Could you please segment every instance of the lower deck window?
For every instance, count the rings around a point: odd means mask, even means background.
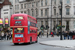
[[[36,33],[36,30],[30,30],[30,33]]]
[[[15,28],[14,31],[14,33],[24,33],[24,28]]]

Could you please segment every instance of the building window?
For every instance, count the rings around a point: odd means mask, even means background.
[[[47,0],[45,0],[45,5],[47,5]]]
[[[75,14],[75,6],[74,8],[74,16]]]
[[[56,9],[54,9],[54,15],[56,15]]]
[[[48,25],[48,21],[45,21],[45,24]]]
[[[23,9],[23,4],[21,4],[21,9]]]
[[[34,16],[34,11],[32,9],[32,16]]]
[[[23,13],[23,11],[20,12]]]
[[[36,6],[38,7],[38,2],[36,2]]]
[[[15,10],[19,10],[19,5],[15,5]]]
[[[38,9],[36,9],[36,16],[38,16]]]
[[[70,9],[68,8],[66,8],[66,15],[70,15],[69,14]]]
[[[66,3],[69,4],[70,2],[70,0],[66,0]]]
[[[26,4],[24,4],[24,8],[26,8]]]
[[[34,3],[32,3],[32,7],[34,7]]]
[[[45,9],[45,16],[47,16],[47,9]]]
[[[18,14],[20,12],[15,12],[15,14]]]
[[[28,15],[30,15],[30,11],[28,9]]]
[[[26,14],[26,11],[23,12]]]
[[[43,0],[41,0],[41,6],[43,6]]]
[[[31,4],[29,2],[28,7],[29,9]]]
[[[41,11],[41,16],[43,16],[43,8]]]
[[[8,12],[4,12],[4,14],[8,14]]]
[[[61,9],[59,9],[59,15],[61,15]]]
[[[48,11],[49,11],[48,7],[46,10],[45,8],[45,16],[48,16],[49,15]]]
[[[27,5],[28,9],[29,7],[29,2]]]
[[[54,0],[54,4],[56,4],[56,0]]]
[[[2,10],[4,11],[8,11],[10,9],[4,9],[6,10]]]
[[[73,22],[74,24],[74,29],[75,27],[75,21]]]
[[[43,21],[41,21],[41,25],[43,25]]]

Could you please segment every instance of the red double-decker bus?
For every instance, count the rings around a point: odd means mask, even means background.
[[[21,43],[26,43],[31,42],[29,43],[33,42],[37,42],[38,38],[37,40],[37,22],[36,18],[33,17],[29,15],[25,14],[13,14],[11,17],[10,22],[10,26],[13,30],[13,34],[12,37],[13,37],[12,41],[15,45]]]

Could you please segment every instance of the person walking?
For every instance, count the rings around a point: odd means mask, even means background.
[[[71,41],[72,39],[72,35],[74,34],[70,31],[69,33],[70,39]]]
[[[4,34],[4,38],[6,41],[6,31]]]
[[[65,40],[67,35],[67,31],[65,31],[64,33],[63,31],[64,40]]]
[[[3,31],[1,32],[2,40],[4,39],[4,32]]]
[[[74,40],[75,38],[75,32],[73,30],[73,36],[72,36]]]
[[[11,32],[11,40],[12,38],[12,30]]]
[[[11,33],[9,33],[9,41],[11,38]]]
[[[67,31],[67,37],[69,41],[69,31]]]
[[[7,41],[9,38],[9,34],[7,32]]]
[[[0,41],[2,39],[1,34],[0,32]]]
[[[39,33],[39,37],[42,37],[42,32],[40,31]]]
[[[51,33],[51,37],[53,37],[54,36],[52,31]]]

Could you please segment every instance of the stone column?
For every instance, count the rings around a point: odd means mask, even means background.
[[[43,17],[45,17],[45,9],[43,9]]]
[[[74,29],[74,25],[73,21],[74,21],[72,18],[69,24],[69,29],[72,30]]]

